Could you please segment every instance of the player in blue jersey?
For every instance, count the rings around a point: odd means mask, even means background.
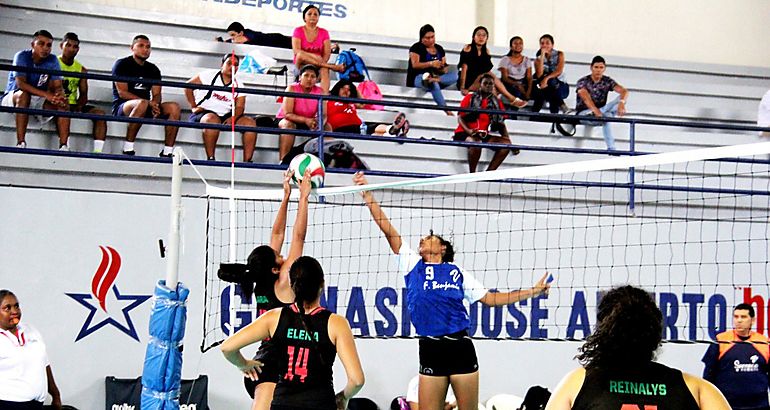
[[[400,271],[404,272],[407,292],[407,305],[411,320],[419,337],[419,353],[420,371],[418,400],[421,408],[435,409],[443,407],[448,387],[451,383],[460,410],[478,409],[478,394],[479,374],[476,353],[468,332],[470,324],[468,311],[463,301],[471,303],[478,301],[489,306],[506,305],[547,293],[551,285],[546,282],[548,272],[530,289],[507,292],[491,292],[470,274],[454,263],[454,250],[451,243],[432,232],[420,240],[418,254],[403,243],[400,235],[390,222],[371,192],[363,191],[362,195],[372,217],[384,234],[393,252],[398,255]],[[359,185],[368,184],[362,172],[358,172],[352,180]]]
[[[733,321],[734,329],[719,333],[716,338],[718,343],[710,345],[702,360],[705,366],[703,377],[715,384],[726,397],[733,409],[744,410],[763,410],[770,409],[768,401],[768,376],[770,353],[767,336],[751,331],[755,324],[755,312],[753,306],[742,302],[733,309]]]
[[[236,366],[248,377],[255,379],[262,364],[255,360],[246,360],[240,352],[241,348],[257,341],[270,338],[271,342],[280,352],[280,377],[274,392],[270,409],[277,410],[302,409],[332,410],[347,407],[348,400],[360,390],[364,383],[364,375],[350,326],[344,317],[334,314],[320,306],[320,299],[324,284],[323,270],[317,260],[308,256],[301,256],[291,265],[290,272],[291,287],[295,296],[293,305],[271,310],[223,342],[221,349],[227,360]],[[335,395],[333,386],[332,369],[335,355],[339,355],[347,377],[346,387]]]
[[[292,170],[287,170],[284,174],[283,185],[284,195],[273,224],[269,245],[261,245],[252,250],[246,264],[221,264],[219,274],[220,279],[241,284],[242,297],[246,300],[251,300],[253,291],[258,316],[272,309],[290,305],[295,297],[294,293],[290,285],[289,270],[293,262],[302,255],[307,228],[308,206],[308,198],[311,188],[309,171],[305,174],[300,185],[300,196],[289,251],[285,259],[281,254],[285,235],[288,205],[291,192]],[[253,399],[252,410],[269,410],[275,388],[279,377],[279,367],[274,347],[268,339],[261,343],[254,359],[265,364],[258,378],[253,379],[245,378],[244,383],[247,391]]]
[[[666,409],[689,410],[728,410],[730,407],[722,394],[708,381],[653,361],[657,350],[661,343],[663,326],[662,313],[649,293],[642,289],[627,285],[612,289],[602,297],[597,310],[597,323],[594,331],[585,341],[577,358],[583,366],[566,374],[549,399],[546,410],[648,410]]]

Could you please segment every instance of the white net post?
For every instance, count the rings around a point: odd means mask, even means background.
[[[181,198],[182,170],[181,164],[183,155],[182,149],[178,147],[174,149],[172,159],[172,184],[171,195],[170,220],[169,243],[167,249],[166,282],[166,286],[172,290],[176,290],[178,281],[179,252],[181,215],[182,211]]]

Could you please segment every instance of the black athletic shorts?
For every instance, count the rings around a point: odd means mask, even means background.
[[[231,116],[233,114],[229,113],[223,115],[219,115],[213,111],[204,109],[204,110],[198,113],[192,113],[189,117],[189,122],[200,123],[204,116],[210,113],[216,115],[219,119],[221,123],[225,123]]]
[[[248,378],[244,377],[244,385],[250,397],[253,398],[257,386],[262,383],[267,382],[277,383],[280,377],[278,361],[276,359],[276,352],[272,349],[268,349],[264,350],[258,350],[253,359],[263,362],[263,366],[260,373],[258,373],[258,380],[254,381]]]
[[[356,134],[360,134],[360,126],[354,125],[346,126],[336,128],[332,131],[336,132]],[[379,124],[377,123],[366,123],[366,131],[367,135],[372,135]]]
[[[32,400],[34,401],[22,402],[15,402],[0,400],[0,409],[7,410],[34,410],[43,409],[43,402]]]
[[[447,376],[457,374],[466,374],[478,371],[478,362],[474,346],[472,341],[468,335],[466,330],[456,333],[435,338],[429,337],[420,338],[419,343],[419,350],[420,374],[431,376]]]

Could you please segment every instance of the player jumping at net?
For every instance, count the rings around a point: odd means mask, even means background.
[[[546,410],[592,409],[597,410],[649,409],[702,409],[725,410],[730,408],[724,396],[710,383],[700,378],[652,361],[662,339],[662,313],[648,292],[634,286],[622,286],[611,290],[601,299],[597,311],[597,322],[595,331],[586,339],[577,358],[584,366],[567,374],[557,387],[547,404]]]
[[[308,209],[308,200],[311,187],[311,180],[309,170],[305,173],[299,186],[299,201],[288,254],[284,259],[281,253],[285,235],[288,205],[291,192],[290,183],[293,173],[290,169],[284,173],[283,185],[284,195],[274,222],[269,245],[262,245],[255,248],[248,257],[244,272],[243,265],[232,265],[222,264],[219,277],[229,281],[246,284],[242,285],[242,289],[247,289],[244,295],[247,300],[251,295],[250,289],[253,285],[258,317],[272,309],[288,306],[296,299],[289,280],[289,270],[293,262],[302,255],[307,231]],[[278,352],[270,340],[265,340],[261,344],[254,358],[264,364],[258,378],[244,378],[244,384],[249,395],[253,397],[252,410],[268,410],[273,397],[273,393],[279,378],[279,357],[286,352]],[[229,268],[233,269],[223,275],[222,271]]]
[[[262,362],[255,360],[248,360],[240,353],[240,349],[252,343],[269,338],[279,357],[281,375],[274,392],[271,406],[272,410],[308,409],[329,410],[347,408],[348,400],[360,390],[364,383],[364,375],[350,326],[345,318],[331,312],[320,306],[320,299],[324,286],[324,275],[321,265],[312,257],[302,256],[292,263],[289,273],[292,289],[295,296],[294,304],[271,310],[223,342],[221,349],[226,358],[252,380],[257,379]],[[344,389],[335,395],[333,384],[332,369],[336,354],[339,355],[347,376],[347,383]]]
[[[398,255],[400,273],[405,273],[408,312],[419,337],[419,402],[421,408],[434,409],[443,408],[449,383],[455,392],[458,408],[462,410],[478,409],[479,381],[478,363],[475,350],[468,331],[470,325],[469,314],[463,303],[463,298],[470,303],[478,301],[489,306],[506,305],[547,293],[550,287],[546,280],[548,272],[530,289],[507,292],[491,292],[472,276],[454,263],[454,251],[451,243],[432,232],[419,241],[419,255],[403,243],[400,235],[390,222],[371,192],[363,191],[362,196],[374,220],[385,236],[394,254]],[[367,184],[364,174],[360,172],[355,174],[353,180],[358,186]]]

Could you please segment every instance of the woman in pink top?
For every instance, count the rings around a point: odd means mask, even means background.
[[[314,5],[309,5],[303,11],[303,19],[306,25],[295,28],[292,37],[292,47],[294,54],[294,62],[295,66],[300,67],[310,63],[320,68],[321,86],[325,94],[328,94],[330,86],[330,78],[329,69],[339,72],[344,71],[344,65],[340,64],[332,64],[328,63],[331,53],[331,46],[330,37],[328,31],[317,26],[320,15],[319,9]]]
[[[276,116],[279,128],[287,130],[319,130],[320,128],[317,120],[318,106],[318,100],[307,98],[284,97],[281,109]],[[300,82],[292,84],[287,87],[286,91],[296,93],[314,94],[318,95],[323,93],[322,89],[316,85],[319,73],[318,68],[309,64],[301,67],[299,81]],[[279,161],[282,161],[285,155],[290,151],[294,144],[295,136],[291,134],[281,134],[279,140]],[[323,129],[327,131],[332,131],[326,120],[326,112],[324,109],[323,118]]]

